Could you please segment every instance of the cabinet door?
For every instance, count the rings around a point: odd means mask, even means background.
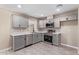
[[[44,41],[44,34],[42,32],[41,36],[41,40]]]
[[[20,17],[19,21],[20,19],[20,27],[25,28],[29,27],[28,26],[28,22],[27,19],[23,18],[25,17]]]
[[[39,28],[46,28],[46,20],[39,20]]]
[[[38,37],[37,39],[38,35],[37,34],[33,34],[33,43],[39,42],[38,41]]]
[[[57,18],[55,19],[54,20],[54,27],[56,28],[60,28],[60,21],[59,20],[61,19]]]
[[[64,17],[59,17],[60,21],[66,21],[66,20],[68,16],[62,16]]]
[[[32,44],[33,44],[32,34],[28,34],[30,35],[26,35],[26,46]]]
[[[42,41],[42,36],[41,35],[43,34],[39,33],[38,34],[38,42],[41,41]]]
[[[77,20],[78,16],[77,18],[77,15],[70,15],[69,17],[68,15],[68,20]]]
[[[27,22],[26,18],[22,17],[23,16],[13,15],[12,24],[13,27],[18,28],[18,27],[21,28],[27,28],[28,26],[28,20]]]
[[[19,23],[20,25],[19,21],[20,23],[19,16],[13,15],[12,20],[12,26],[15,27],[19,27]]]
[[[44,41],[44,34],[43,33],[39,33],[38,36],[38,41]]]
[[[25,35],[21,35],[23,36],[14,36],[13,43],[13,50],[17,50],[22,48],[25,47]]]
[[[43,20],[39,20],[39,28],[44,28],[44,24]]]
[[[60,39],[60,34],[53,34],[53,44],[55,45],[59,45],[60,43],[61,37]]]
[[[47,20],[44,20],[44,28],[46,28],[46,26]]]

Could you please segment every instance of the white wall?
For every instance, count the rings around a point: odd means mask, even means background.
[[[15,13],[4,9],[0,9],[0,50],[8,48],[12,47],[11,46],[10,42],[11,44],[10,38],[10,34],[13,32],[26,32],[27,33],[28,32],[32,32],[32,30],[30,30],[30,26],[26,29],[21,29],[22,30],[20,31],[20,29],[13,29],[11,26],[12,20],[12,14],[16,14]],[[29,20],[29,25],[33,23],[34,25],[35,30],[37,31],[37,20],[33,18],[32,18],[27,19],[26,17],[26,20]]]
[[[9,40],[10,42],[10,22],[11,18],[10,20],[11,12],[7,11],[3,9],[0,9],[0,49],[4,49],[10,47],[9,42],[10,44]]]

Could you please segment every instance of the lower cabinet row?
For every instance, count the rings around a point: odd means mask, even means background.
[[[11,35],[12,41],[11,40],[12,44],[11,42],[12,45],[12,50],[15,51],[29,45],[42,41],[45,41],[44,38],[45,40],[44,33],[36,33],[34,34],[30,34],[24,35],[12,36]],[[61,36],[60,34],[53,34],[55,35],[51,35],[53,36],[52,40],[52,44],[55,45],[60,45],[61,41],[60,42]],[[49,38],[47,40],[51,40]],[[47,41],[47,42],[48,42],[49,41]]]
[[[12,36],[11,37],[12,41],[11,45],[12,43],[12,50],[15,51],[29,45],[39,42],[44,40],[44,34],[39,34],[35,33],[37,34],[32,34],[24,35]]]

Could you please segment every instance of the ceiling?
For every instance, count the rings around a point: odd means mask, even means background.
[[[68,11],[75,9],[79,7],[79,4],[63,4],[63,7],[62,8],[59,12],[55,10],[58,8],[56,6],[59,4],[21,4],[22,8],[18,8],[17,5],[19,4],[2,4],[4,5],[0,5],[1,8],[5,8],[10,10],[23,13],[27,14],[31,16],[38,17],[43,17],[51,15],[60,13]]]

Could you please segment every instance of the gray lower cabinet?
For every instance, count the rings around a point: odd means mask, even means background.
[[[38,42],[38,34],[33,34],[33,44],[37,42]]]
[[[17,36],[12,36],[12,50],[14,50],[14,51],[22,48],[25,47],[25,35],[21,35]]]
[[[44,34],[43,33],[39,33],[38,36],[38,41],[44,41]]]
[[[40,41],[44,41],[44,34],[40,33],[35,33],[37,34],[33,34],[33,43],[40,42]]]
[[[39,34],[38,32],[38,42],[41,41],[42,41],[41,36],[40,32]]]
[[[53,44],[56,45],[60,45],[61,41],[61,34],[53,34]]]
[[[44,41],[44,34],[42,33],[32,33],[34,34],[23,35],[11,36],[12,41],[11,46],[12,44],[12,50],[15,51],[29,45],[42,41]]]
[[[26,36],[26,46],[29,45],[33,44],[33,35],[31,34],[27,35]]]
[[[44,33],[41,33],[41,40],[44,41]]]

